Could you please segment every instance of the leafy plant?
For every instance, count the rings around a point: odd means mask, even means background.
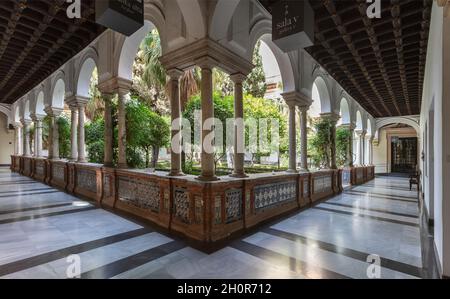
[[[57,118],[58,127],[59,139],[59,146],[60,158],[68,158],[70,155],[71,148],[71,144],[70,137],[71,137],[70,122],[66,115],[64,115]]]
[[[263,67],[262,61],[262,57],[260,54],[261,41],[258,41],[255,47],[253,54],[253,63],[255,67],[252,71],[247,77],[247,78],[243,83],[244,94],[249,94],[257,98],[263,98],[266,92],[267,88],[265,74]]]
[[[308,153],[309,152],[312,159],[313,166],[317,168],[330,168],[331,152],[331,128],[333,124],[330,120],[321,118],[313,120],[314,132],[308,143],[309,147]]]
[[[350,131],[348,128],[340,127],[336,129],[336,161],[338,166],[343,166],[346,164],[347,160],[347,155],[349,148],[349,143],[351,136]]]

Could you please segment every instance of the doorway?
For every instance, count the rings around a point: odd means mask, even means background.
[[[410,173],[416,171],[417,163],[417,147],[418,141],[416,137],[392,137],[391,144],[391,151],[392,155],[391,164],[391,171],[399,173]]]

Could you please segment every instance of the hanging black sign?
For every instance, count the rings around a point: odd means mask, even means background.
[[[96,0],[96,23],[102,25],[127,36],[131,35],[142,27],[144,23],[144,0]]]
[[[307,0],[280,0],[272,6],[272,34],[273,40],[282,50],[286,52],[301,48],[305,48],[313,45],[314,31],[314,12]]]

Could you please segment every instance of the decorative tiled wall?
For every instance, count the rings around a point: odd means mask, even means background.
[[[160,202],[160,188],[157,182],[144,180],[136,178],[124,177],[118,177],[118,198],[122,201],[135,206],[139,208],[144,209],[150,210],[155,212],[159,212]]]
[[[226,215],[226,222],[229,223],[236,221],[241,219],[242,213],[242,189],[231,189],[227,191],[226,191],[225,195]]]
[[[255,210],[263,210],[269,207],[296,200],[296,182],[295,181],[291,182],[284,182],[257,186],[254,188],[255,204]]]
[[[64,181],[65,178],[64,173],[64,166],[59,164],[53,163],[52,166],[52,176],[53,180],[62,181]]]
[[[76,177],[77,183],[76,183],[79,189],[80,188],[86,190],[90,192],[95,193],[97,192],[97,183],[96,172],[95,170],[81,169],[77,169],[77,173]]]
[[[189,198],[187,190],[183,188],[175,188],[174,191],[174,211],[175,217],[185,223],[189,223]]]

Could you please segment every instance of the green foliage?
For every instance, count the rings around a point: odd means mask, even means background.
[[[145,66],[142,78],[149,86],[158,87],[158,89],[164,89],[166,84],[166,73],[162,65],[159,60],[162,53],[161,43],[159,35],[156,29],[148,33],[141,44],[141,49],[143,52],[143,58]]]
[[[144,104],[135,99],[133,99],[127,103],[126,111],[127,113],[127,143],[130,147],[131,155],[136,154],[140,149],[145,155],[145,165],[148,169],[150,165],[150,153],[152,150],[152,158],[151,165],[154,169],[158,160],[158,156],[160,148],[167,146],[170,140],[170,129],[169,125],[164,118],[152,111]]]
[[[247,77],[243,84],[244,94],[250,94],[254,97],[258,98],[263,98],[266,92],[267,88],[265,79],[265,75],[262,62],[262,57],[259,52],[261,44],[259,40],[255,47],[253,57],[253,63],[255,67],[252,71]]]
[[[65,116],[61,116],[57,118],[58,127],[59,139],[59,144],[60,158],[69,158],[71,149],[71,143],[70,138],[71,134],[70,129],[70,123],[69,119]]]
[[[350,130],[348,128],[340,127],[338,127],[336,133],[336,161],[338,166],[344,166],[346,162],[347,158],[347,153],[349,149],[349,143],[351,136]]]
[[[313,121],[314,128],[315,134],[310,139],[308,143],[309,147],[308,151],[312,159],[313,166],[317,168],[330,168],[331,150],[331,128],[334,124],[329,120],[320,118]]]
[[[99,118],[91,123],[86,125],[85,130],[86,135],[85,137],[88,154],[88,158],[89,162],[93,163],[97,163],[101,164],[104,160],[104,118]]]

